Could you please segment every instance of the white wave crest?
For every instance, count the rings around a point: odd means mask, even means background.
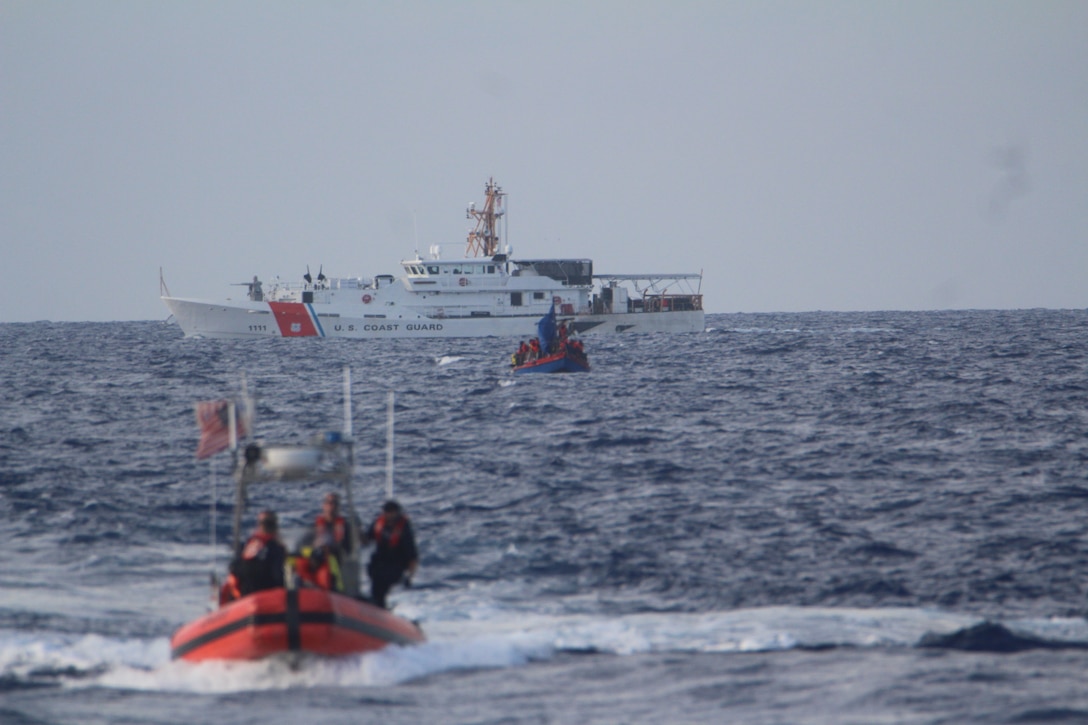
[[[923,609],[901,608],[870,609],[777,607],[685,614],[649,613],[612,617],[602,615],[517,611],[486,601],[465,601],[451,609],[411,612],[424,616],[428,642],[411,647],[391,646],[377,652],[335,659],[278,657],[256,662],[187,662],[170,660],[168,639],[117,639],[95,635],[67,635],[0,631],[0,677],[31,680],[49,676],[69,688],[93,686],[133,690],[218,693],[316,687],[390,686],[445,672],[467,669],[515,667],[550,658],[558,651],[591,651],[623,656],[644,653],[683,653],[762,652],[804,647],[912,647],[927,633],[948,634],[979,622],[972,616]],[[1079,640],[1088,637],[1088,625],[1076,620],[1018,621],[1018,628]]]

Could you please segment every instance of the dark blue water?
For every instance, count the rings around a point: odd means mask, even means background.
[[[917,723],[1088,722],[1088,312],[1031,310],[921,313],[825,313],[709,316],[705,334],[588,338],[591,374],[511,378],[505,364],[514,341],[184,340],[175,326],[160,323],[0,324],[0,534],[7,556],[0,573],[0,723],[359,722],[559,723],[574,722]],[[286,443],[342,427],[342,369],[351,367],[358,466],[356,498],[369,516],[385,492],[386,393],[396,392],[396,491],[416,523],[423,560],[416,587],[392,595],[398,613],[421,619],[430,639],[426,645],[290,669],[281,663],[191,665],[169,662],[168,635],[207,608],[209,571],[224,567],[231,499],[225,454],[198,464],[192,403],[248,389],[258,397],[257,435]],[[320,483],[257,491],[257,502],[279,510],[287,528],[301,530],[320,505]]]

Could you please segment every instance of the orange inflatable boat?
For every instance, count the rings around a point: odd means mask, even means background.
[[[307,444],[265,445],[254,442],[240,448],[238,438],[253,428],[253,403],[246,394],[241,401],[227,400],[199,403],[197,409],[202,435],[197,457],[203,458],[230,449],[235,482],[232,555],[242,552],[242,518],[247,502],[247,491],[251,485],[307,481],[314,483],[333,482],[342,485],[352,546],[339,567],[339,579],[335,591],[304,570],[305,559],[287,558],[283,580],[288,586],[261,590],[234,600],[213,575],[211,593],[219,598],[219,608],[180,628],[171,639],[172,658],[196,662],[208,660],[254,660],[281,654],[307,654],[335,657],[374,651],[391,644],[408,645],[426,641],[419,626],[351,594],[359,592],[361,538],[354,509],[351,480],[354,469],[350,391],[350,369],[344,369],[344,432],[319,434]],[[203,408],[212,412],[201,418]]]
[[[366,602],[325,590],[312,588],[292,589],[278,588],[257,592],[231,603],[194,621],[178,630],[171,640],[172,658],[196,662],[210,660],[252,660],[283,653],[306,653],[325,656],[342,656],[377,650],[391,644],[413,644],[425,641],[423,633],[415,624]]]

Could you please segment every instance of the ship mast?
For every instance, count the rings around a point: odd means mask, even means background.
[[[485,201],[483,210],[477,210],[473,202],[466,211],[466,218],[476,218],[476,228],[468,234],[467,243],[466,257],[494,257],[499,251],[499,236],[498,223],[505,213],[503,202],[504,193],[491,177],[485,187]]]

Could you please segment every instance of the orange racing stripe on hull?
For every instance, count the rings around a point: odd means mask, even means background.
[[[309,306],[303,303],[293,302],[268,302],[282,337],[295,337],[324,336],[323,332],[315,323],[316,317]]]

